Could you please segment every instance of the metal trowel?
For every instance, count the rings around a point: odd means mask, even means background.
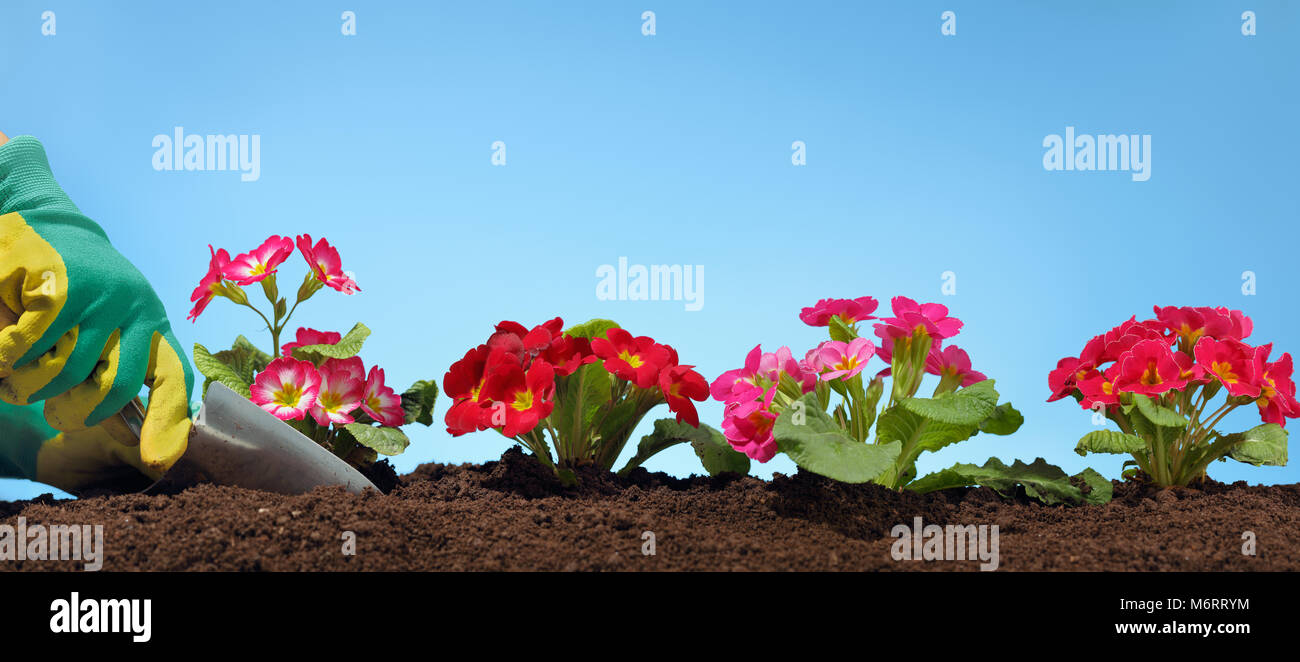
[[[241,487],[285,494],[301,494],[320,486],[341,486],[354,494],[376,486],[354,468],[317,443],[221,383],[213,382],[208,387],[200,411],[193,419],[187,447],[180,459],[158,480],[143,490],[145,494],[170,493],[201,483]],[[138,437],[144,415],[138,401],[122,411],[121,416],[130,430]]]

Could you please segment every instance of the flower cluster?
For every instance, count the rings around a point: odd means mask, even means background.
[[[454,399],[446,418],[448,432],[454,436],[495,428],[509,438],[531,433],[554,410],[555,378],[569,376],[586,364],[599,363],[609,374],[643,391],[655,392],[665,400],[678,419],[698,427],[698,416],[693,401],[707,398],[707,382],[689,365],[680,365],[676,350],[647,336],[634,337],[622,328],[609,328],[604,337],[589,339],[562,333],[562,319],[558,317],[529,329],[513,321],[502,321],[485,343],[470,350],[448,370],[444,378],[444,392]]]
[[[1047,376],[1052,393],[1048,402],[1074,395],[1084,409],[1118,409],[1125,392],[1159,398],[1196,387],[1221,388],[1240,405],[1250,401],[1257,405],[1262,422],[1285,426],[1287,418],[1300,417],[1300,406],[1295,397],[1296,388],[1292,378],[1292,359],[1289,352],[1270,362],[1272,344],[1252,346],[1243,341],[1253,332],[1253,322],[1241,312],[1221,307],[1155,307],[1155,318],[1137,322],[1136,316],[1087,342],[1079,356],[1062,358]]]
[[[680,364],[676,349],[646,336],[635,336],[610,322],[588,336],[562,331],[563,321],[558,317],[530,329],[512,320],[500,322],[486,342],[471,349],[448,369],[443,381],[444,390],[454,401],[445,418],[448,432],[454,436],[490,429],[517,440],[547,462],[550,450],[541,431],[549,431],[562,467],[596,464],[608,469],[641,417],[653,406],[666,403],[678,422],[698,428],[698,415],[693,402],[707,399],[708,383],[691,365]],[[601,402],[590,402],[591,392],[609,394]],[[564,425],[556,425],[555,417],[562,417]]]
[[[879,305],[872,296],[849,299],[823,299],[801,311],[799,318],[811,327],[831,327],[832,338],[807,351],[802,360],[796,360],[787,346],[765,354],[758,345],[748,354],[744,367],[723,373],[711,386],[711,397],[724,403],[723,433],[734,448],[763,463],[778,452],[773,426],[780,412],[821,383],[849,397],[861,386],[861,375],[873,357],[878,357],[887,365],[873,377],[874,382],[894,374],[897,398],[911,397],[919,387],[921,379],[927,373],[941,377],[936,393],[948,392],[987,379],[983,374],[973,370],[967,353],[954,345],[942,346],[945,341],[958,333],[963,322],[948,315],[947,307],[935,303],[920,304],[902,295],[891,300],[892,317],[880,318],[872,315]],[[880,344],[856,335],[858,324],[872,320]]]
[[[250,305],[242,287],[260,283],[269,291],[274,285],[274,277],[280,267],[293,253],[295,242],[284,236],[272,235],[257,248],[231,259],[227,250],[209,247],[211,254],[208,270],[190,297],[194,306],[186,318],[195,322],[215,297],[222,296],[230,299],[239,305]],[[354,294],[360,289],[352,277],[344,273],[338,251],[323,238],[313,244],[310,235],[297,236],[296,246],[311,268],[299,293],[299,302],[308,298],[324,284],[344,294]]]
[[[308,414],[319,426],[343,425],[355,422],[354,412],[359,409],[371,419],[385,426],[396,427],[402,425],[405,417],[400,396],[386,384],[383,368],[372,366],[367,373],[361,358],[356,356],[345,359],[326,358],[319,366],[310,361],[293,358],[293,349],[304,346],[338,343],[343,334],[298,328],[296,341],[283,346],[283,355],[270,362],[255,378],[250,387],[252,401],[282,420],[303,420]]]
[[[1128,452],[1148,479],[1160,485],[1186,485],[1192,480],[1204,480],[1207,464],[1226,455],[1251,464],[1285,464],[1286,419],[1300,417],[1290,353],[1270,361],[1273,344],[1251,345],[1244,341],[1253,331],[1253,321],[1240,311],[1221,307],[1154,307],[1155,318],[1138,321],[1135,316],[1088,341],[1079,355],[1063,358],[1049,374],[1050,401],[1072,396],[1085,408],[1102,414],[1117,424],[1122,432],[1098,431],[1081,438],[1077,452]],[[1235,436],[1220,434],[1214,429],[1233,409],[1254,404],[1264,424]],[[1210,405],[1221,391],[1225,401],[1215,410]]]
[[[777,446],[773,430],[779,411],[802,395],[813,390],[818,380],[818,371],[808,364],[807,360],[795,360],[789,348],[783,346],[773,353],[764,353],[760,345],[753,348],[747,356],[744,367],[723,372],[709,387],[713,398],[724,403],[723,434],[734,449],[760,462],[767,462],[777,453]]]
[[[353,277],[343,271],[339,252],[324,238],[315,241],[305,233],[294,240],[274,234],[255,249],[231,259],[227,251],[212,249],[208,270],[190,298],[195,305],[188,318],[196,321],[213,299],[220,296],[254,311],[271,334],[271,352],[265,352],[240,335],[230,349],[214,353],[197,343],[194,350],[195,364],[206,377],[246,395],[256,404],[359,467],[372,463],[380,452],[389,455],[401,452],[410,441],[398,427],[410,422],[432,423],[432,408],[437,395],[436,383],[419,381],[401,395],[385,384],[384,370],[373,365],[368,371],[358,354],[369,330],[359,323],[347,335],[299,327],[294,340],[281,345],[280,339],[297,307],[326,286],[349,296],[360,291]],[[277,280],[280,269],[297,248],[309,267],[292,305],[280,295]],[[271,306],[267,313],[251,303],[243,287],[259,284]]]

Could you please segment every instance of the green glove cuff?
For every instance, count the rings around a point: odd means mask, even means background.
[[[55,437],[59,432],[46,423],[41,403],[25,406],[17,406],[0,401],[0,477],[7,477],[35,479],[37,475],[37,461],[41,445],[47,440]]]
[[[33,136],[19,136],[0,146],[0,215],[16,211],[27,211],[39,209],[56,210],[81,213],[58,185],[53,176],[42,144]]]

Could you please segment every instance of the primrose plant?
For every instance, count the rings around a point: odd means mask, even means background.
[[[443,380],[444,390],[454,401],[445,418],[448,432],[454,436],[492,429],[524,446],[566,484],[576,484],[578,470],[586,466],[611,471],[640,421],[656,406],[666,403],[676,418],[656,420],[653,433],[644,437],[621,473],[626,473],[656,453],[679,443],[691,443],[710,475],[726,471],[748,473],[749,459],[730,448],[720,432],[700,423],[694,403],[708,398],[708,382],[690,365],[680,364],[676,350],[647,336],[635,336],[608,320],[593,320],[562,331],[563,321],[558,317],[530,329],[515,322],[502,321],[485,343],[471,349],[450,367]]]
[[[936,451],[980,433],[1008,435],[1019,429],[1024,417],[1008,403],[999,404],[993,381],[973,369],[967,352],[949,343],[964,325],[941,304],[922,304],[901,296],[892,299],[892,316],[881,319],[871,315],[879,305],[874,298],[824,299],[801,311],[800,319],[811,327],[826,327],[830,336],[797,360],[787,346],[766,354],[759,345],[749,352],[744,367],[726,372],[711,384],[711,396],[725,404],[722,432],[732,447],[763,463],[782,451],[804,470],[849,483],[874,482],[889,488],[924,492],[951,487],[985,485],[1004,493],[1021,484],[1028,495],[1049,502],[1108,500],[1110,484],[1090,469],[1074,481],[1096,487],[1086,495],[1063,471],[1040,460],[1007,466],[994,457],[983,466],[961,464],[917,480],[916,462],[921,453]],[[927,374],[939,377],[929,397],[917,397]],[[873,319],[876,341],[859,335],[860,325]],[[886,366],[872,376],[865,371],[877,356]]]
[[[343,271],[338,251],[323,238],[313,243],[310,235],[299,235],[295,245],[309,267],[291,305],[279,293],[277,278],[280,266],[294,253],[295,242],[287,237],[271,236],[257,248],[231,259],[226,250],[212,250],[208,271],[190,297],[195,304],[188,318],[195,321],[213,299],[221,297],[254,311],[271,334],[271,351],[264,351],[241,334],[229,349],[213,353],[199,343],[194,348],[194,364],[205,377],[204,390],[214,381],[223,383],[357,467],[365,469],[381,455],[399,455],[410,443],[401,427],[414,422],[432,425],[432,409],[439,389],[434,381],[419,381],[400,395],[385,383],[385,371],[376,365],[368,369],[358,355],[370,331],[361,323],[345,334],[298,327],[293,341],[281,344],[281,337],[298,307],[326,286],[347,296],[361,291],[352,276]],[[244,288],[258,283],[270,305],[268,313],[251,303]]]
[[[1270,362],[1272,343],[1253,347],[1243,341],[1253,332],[1253,322],[1240,311],[1219,307],[1156,307],[1155,318],[1137,322],[1135,316],[1089,341],[1079,356],[1062,358],[1047,378],[1052,392],[1049,402],[1072,396],[1084,407],[1115,423],[1120,430],[1096,430],[1082,437],[1075,452],[1131,454],[1126,476],[1144,475],[1147,480],[1159,486],[1182,486],[1205,479],[1209,463],[1229,457],[1248,464],[1282,466],[1287,463],[1286,419],[1300,417],[1290,353]],[[1216,429],[1233,410],[1254,405],[1263,423],[1238,433],[1224,434]]]

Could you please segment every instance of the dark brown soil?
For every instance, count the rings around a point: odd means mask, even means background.
[[[639,469],[626,478],[589,473],[578,489],[565,489],[530,457],[512,449],[499,462],[457,466],[428,464],[403,477],[391,494],[352,495],[325,487],[294,498],[243,489],[199,486],[171,496],[116,496],[67,501],[0,502],[0,523],[14,525],[21,515],[31,524],[104,524],[106,570],[977,570],[977,561],[893,561],[891,528],[920,516],[926,524],[999,525],[1001,570],[1300,570],[1300,485],[1262,486],[1207,484],[1198,489],[1157,491],[1130,483],[1116,483],[1114,501],[1104,506],[1045,506],[1019,498],[1008,502],[984,487],[925,495],[892,492],[874,485],[843,485],[804,472],[768,482],[746,477],[677,479]],[[81,568],[80,562],[0,561],[0,569],[44,570]],[[1258,556],[1242,554],[1244,531],[1255,532]],[[355,533],[356,555],[343,554],[345,531]],[[655,555],[642,554],[646,530],[654,533]]]

